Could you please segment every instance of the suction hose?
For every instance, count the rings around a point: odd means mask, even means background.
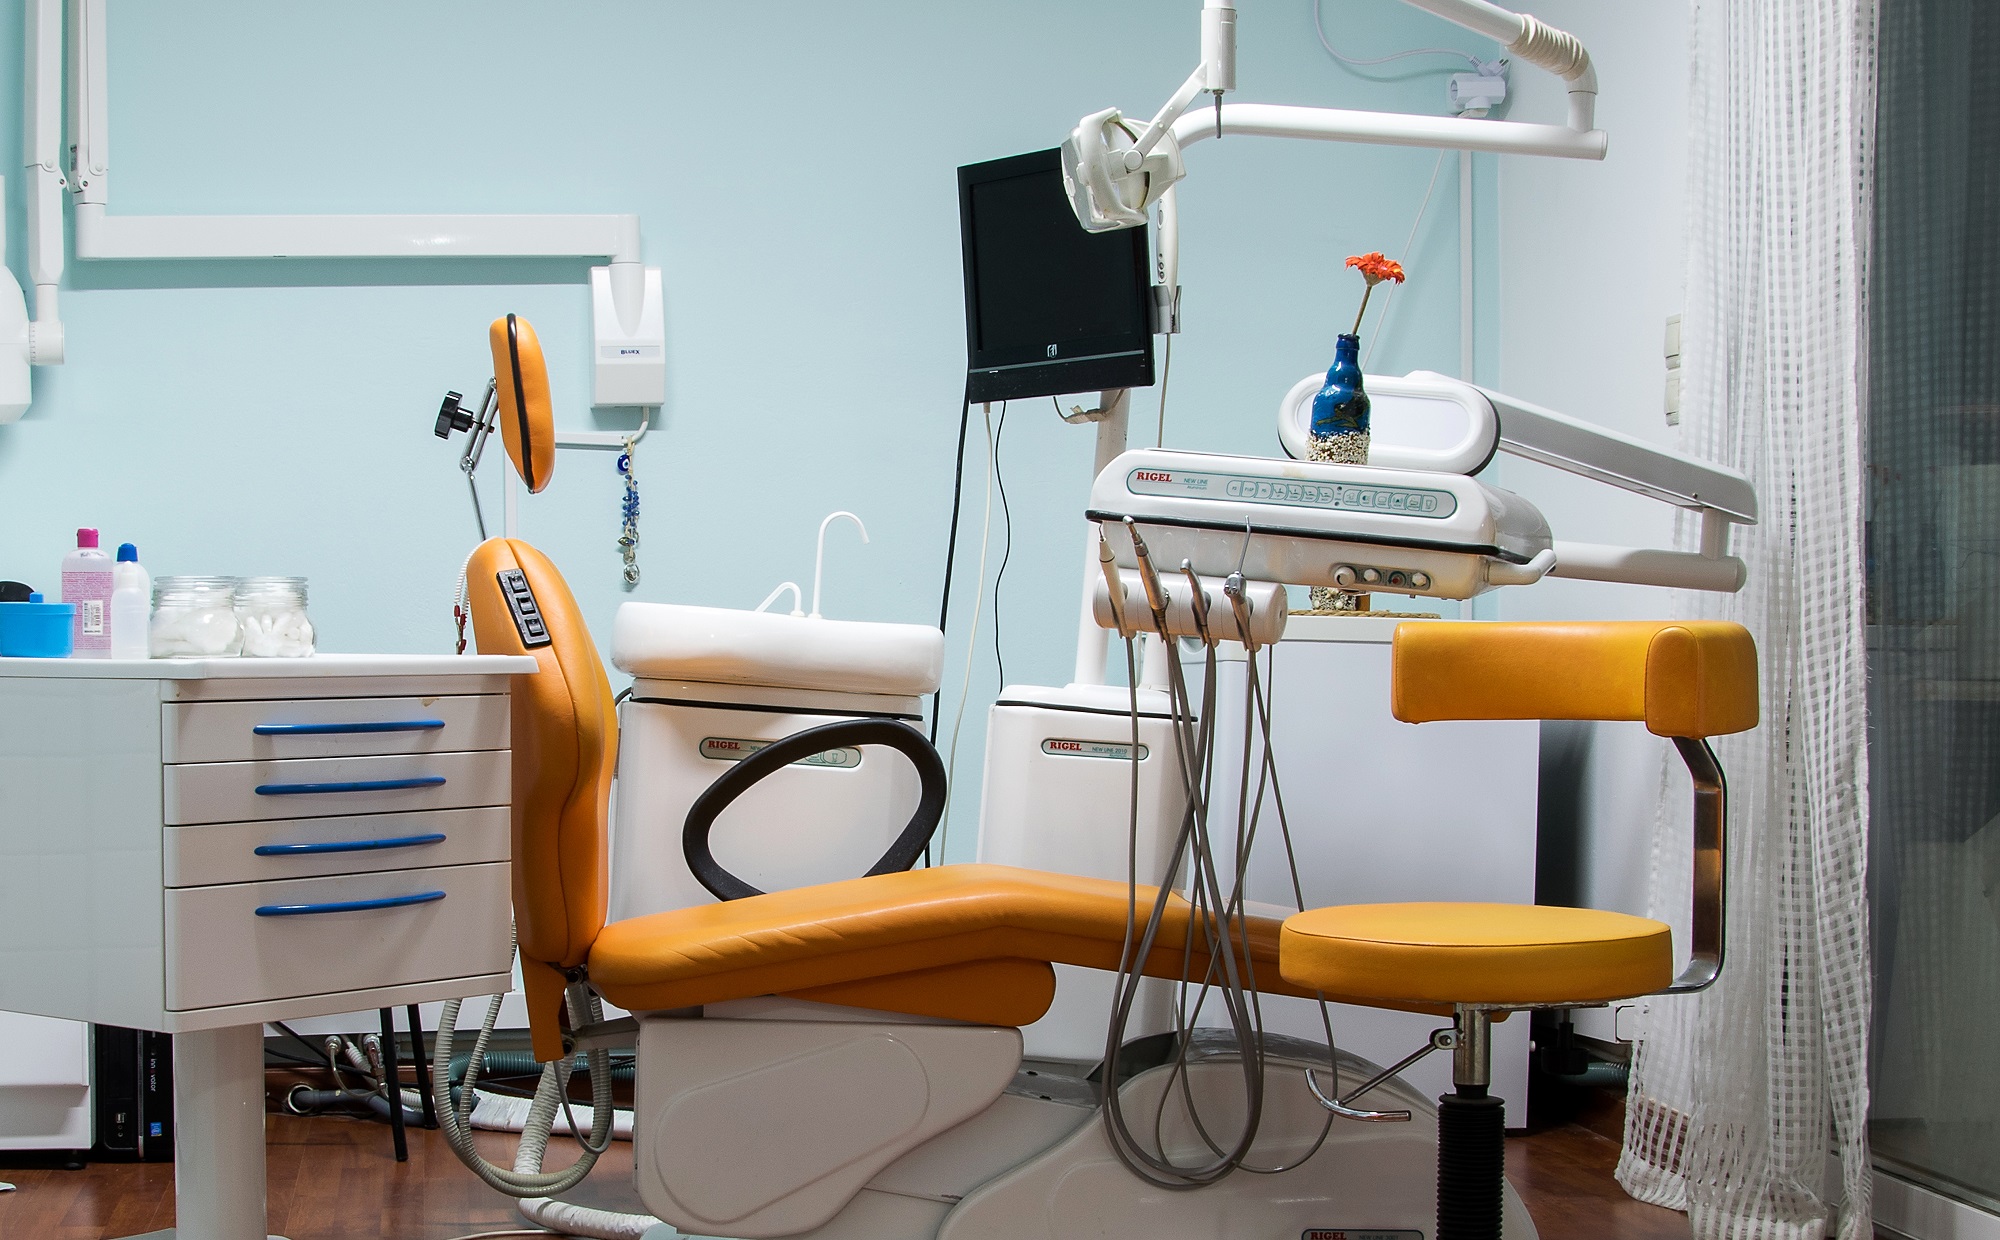
[[[624,1213],[581,1206],[543,1196],[520,1199],[517,1204],[520,1215],[529,1222],[562,1235],[591,1237],[597,1240],[639,1240],[650,1230],[660,1225],[660,1220],[649,1215]],[[546,1124],[523,1132],[514,1165],[516,1175],[539,1176],[551,1128]]]
[[[565,1104],[571,1068],[568,1058],[544,1066],[523,1134],[522,1158],[533,1144],[532,1170],[524,1174],[520,1157],[512,1171],[484,1159],[474,1147],[469,1117],[476,1100],[477,1077],[498,1018],[502,996],[492,998],[477,1036],[458,1103],[453,1103],[449,1071],[461,1000],[447,1000],[436,1033],[432,1081],[433,1101],[442,1132],[462,1163],[490,1187],[515,1198],[535,1198],[563,1192],[582,1182],[610,1141],[614,1109],[609,1051],[601,1049],[589,1051],[586,1058],[592,1084],[592,1119],[589,1138],[578,1141],[582,1148],[578,1161],[559,1173],[540,1173],[540,1164],[556,1114]],[[572,988],[567,998],[573,1027],[601,1020],[601,1003],[580,986]]]

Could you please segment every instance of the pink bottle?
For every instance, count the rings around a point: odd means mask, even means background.
[[[99,548],[99,535],[96,529],[82,528],[77,530],[77,548],[63,558],[61,573],[61,601],[76,604],[73,628],[73,658],[108,658],[110,654],[109,602],[113,591],[114,561]]]

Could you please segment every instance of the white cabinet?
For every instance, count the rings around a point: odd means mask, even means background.
[[[321,655],[307,660],[100,661],[0,659],[0,1009],[174,1032],[500,991],[508,989],[510,740],[509,671],[533,669],[528,658]]]
[[[510,678],[537,670],[534,658],[322,655],[304,660],[0,660],[0,1010],[175,1033],[176,1213],[184,1238],[262,1240],[265,1230],[262,1045],[263,1022],[507,991],[510,983]],[[60,1104],[82,1108],[82,1146],[89,1144],[87,1039],[19,1058],[0,1024],[0,1148],[11,1116]],[[53,1039],[60,1022],[24,1026]]]
[[[1383,617],[1294,617],[1268,657],[1272,747],[1306,906],[1440,900],[1534,903],[1540,723],[1531,720],[1400,724],[1390,711],[1390,641],[1397,621]],[[1219,660],[1211,831],[1223,872],[1233,865],[1244,739],[1246,668],[1238,646],[1234,657]],[[1338,1004],[1331,1011],[1337,1044],[1384,1066],[1397,1062],[1449,1019]],[[1288,909],[1296,905],[1274,797],[1266,793],[1247,872],[1247,898]],[[1493,1091],[1506,1100],[1510,1126],[1525,1124],[1529,1021],[1519,1013],[1493,1029]],[[1261,1002],[1268,1030],[1314,1040],[1324,1038],[1316,1003],[1268,995]],[[1450,1057],[1437,1052],[1403,1075],[1432,1097],[1450,1091]],[[1183,651],[1191,695],[1200,694],[1201,662]],[[1250,801],[1254,805],[1262,741],[1252,734]]]

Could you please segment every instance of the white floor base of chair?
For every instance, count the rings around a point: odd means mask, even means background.
[[[284,1240],[267,1233],[262,1025],[246,1025],[174,1035],[176,1228],[130,1238],[139,1240]]]

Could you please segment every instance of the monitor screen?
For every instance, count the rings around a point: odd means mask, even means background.
[[[1152,310],[1146,229],[1087,233],[1075,219],[1063,186],[1058,150],[1052,149],[959,168],[968,349],[968,389],[974,402],[1145,386],[1153,384]]]

